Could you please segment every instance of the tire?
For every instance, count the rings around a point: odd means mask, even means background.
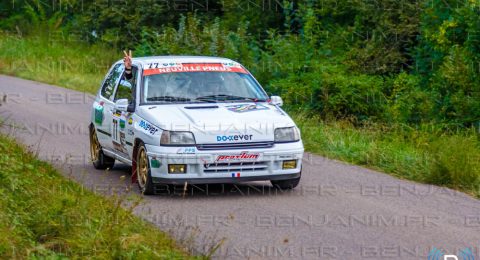
[[[137,181],[140,191],[145,195],[153,195],[155,191],[155,187],[152,180],[151,174],[151,170],[148,158],[146,149],[143,142],[139,142],[138,149],[136,153],[136,162],[135,164],[137,177]]]
[[[293,179],[279,180],[271,180],[271,184],[276,188],[283,190],[293,189],[298,186],[301,177],[298,177]]]
[[[103,170],[108,168],[112,168],[115,162],[115,159],[104,154],[101,146],[98,140],[95,129],[92,125],[90,132],[90,150],[92,162],[95,168],[97,169],[101,169]]]

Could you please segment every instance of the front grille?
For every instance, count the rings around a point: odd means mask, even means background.
[[[212,144],[198,144],[197,147],[198,150],[216,150],[235,149],[250,149],[265,148],[269,148],[273,147],[274,143],[275,142],[252,142],[248,143],[232,143]]]
[[[260,162],[242,162],[220,163],[214,163],[207,165],[205,165],[203,169],[204,173],[219,173],[242,172],[250,172],[263,171],[267,170],[268,166],[267,162],[263,161],[258,161]]]

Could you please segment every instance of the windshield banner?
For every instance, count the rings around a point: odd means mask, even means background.
[[[146,69],[144,69],[144,74],[145,76],[157,74],[171,73],[186,72],[235,72],[247,74],[247,72],[244,68],[239,65],[232,63],[176,63],[164,64],[156,63],[148,64]]]

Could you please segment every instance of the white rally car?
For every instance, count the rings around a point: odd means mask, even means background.
[[[154,194],[156,184],[182,184],[234,183],[247,181],[270,180],[274,186],[284,189],[293,188],[298,185],[301,174],[301,163],[304,150],[299,131],[292,119],[280,108],[282,101],[278,96],[269,97],[252,75],[239,63],[226,58],[191,56],[160,56],[132,58],[132,75],[128,80],[124,72],[124,66],[121,59],[113,65],[105,78],[93,104],[91,116],[90,133],[91,155],[95,168],[100,169],[111,168],[116,160],[132,166],[132,181],[136,181],[144,194]]]

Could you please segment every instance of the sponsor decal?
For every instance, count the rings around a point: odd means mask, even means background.
[[[128,120],[128,124],[131,125],[132,125],[133,121],[134,120],[130,117]]]
[[[203,163],[205,169],[208,169],[210,167],[210,163],[208,163],[205,159],[201,158],[200,159]]]
[[[120,132],[120,142],[122,145],[123,147],[125,144],[125,133],[124,132]]]
[[[126,123],[124,119],[121,118],[120,121],[120,128],[125,128],[125,123]]]
[[[126,142],[125,137],[125,133],[121,132],[120,133],[120,139],[119,141],[113,140],[112,139],[112,143],[114,148],[115,149],[123,153],[127,153],[126,146],[125,148]]]
[[[251,111],[258,110],[268,110],[269,108],[263,105],[259,104],[237,104],[239,105],[234,105],[226,106],[227,109],[234,112],[238,112],[238,113]]]
[[[177,154],[195,154],[196,152],[196,148],[194,147],[183,147],[185,148],[180,148],[177,150]]]
[[[160,168],[162,164],[161,163],[160,161],[154,158],[155,159],[151,159],[150,164],[152,168]]]
[[[133,136],[134,135],[134,131],[132,129],[128,129],[127,132],[127,134]]]
[[[158,130],[159,129],[155,127],[149,123],[143,120],[141,122],[140,120],[139,126],[145,130],[152,135],[154,135]]]
[[[122,147],[120,144],[114,141],[113,142],[112,140],[113,148],[119,151],[122,151],[123,148]]]
[[[182,64],[176,63],[170,63],[174,65],[168,66],[158,66],[163,64],[155,63],[148,64],[148,68],[143,70],[145,76],[151,75],[168,73],[189,72],[235,72],[247,74],[247,72],[242,66],[238,65],[232,63],[231,67],[228,62],[227,65],[220,63],[186,63]]]
[[[218,135],[220,136],[216,136],[217,143],[218,142],[235,141],[251,141],[253,137],[253,135]]]
[[[232,161],[240,161],[253,160],[257,160],[260,155],[259,153],[253,153],[243,152],[239,154],[219,155],[218,155],[215,161],[215,162]]]
[[[178,66],[182,66],[182,64],[180,63],[170,62],[172,63],[162,63],[156,62],[146,63],[146,68],[151,69],[155,69],[161,67],[167,67]]]
[[[94,112],[94,120],[96,124],[101,125],[102,125],[103,121],[103,112],[104,108],[103,106],[103,102],[100,103],[95,107]]]

